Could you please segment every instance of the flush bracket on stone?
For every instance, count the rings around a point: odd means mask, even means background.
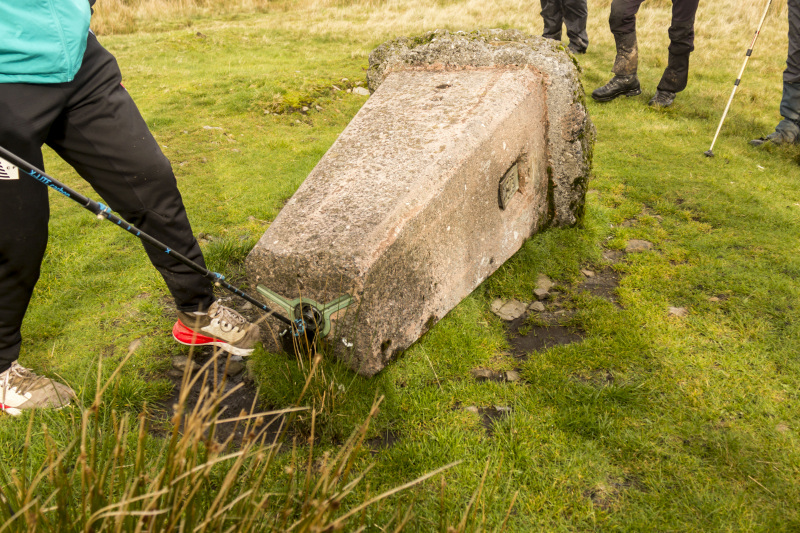
[[[499,206],[501,210],[505,210],[516,193],[519,189],[519,174],[518,165],[516,161],[500,180],[498,194]]]
[[[262,285],[257,285],[257,291],[269,300],[279,306],[294,320],[314,320],[317,324],[313,324],[316,330],[321,337],[327,336],[331,329],[331,316],[337,312],[351,305],[355,299],[349,295],[343,295],[326,304],[320,304],[309,298],[288,299]]]

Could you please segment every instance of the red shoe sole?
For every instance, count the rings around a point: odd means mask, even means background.
[[[218,338],[206,336],[192,330],[186,326],[179,320],[173,326],[172,334],[176,341],[182,344],[190,346],[214,346],[234,355],[245,356],[251,355],[254,350],[253,348],[248,349],[235,347],[223,340]]]

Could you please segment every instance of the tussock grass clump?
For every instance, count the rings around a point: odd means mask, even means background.
[[[104,396],[112,390],[123,364],[97,392],[92,404],[78,415],[68,413],[76,437],[61,448],[35,412],[29,417],[21,463],[0,466],[0,531],[240,531],[334,531],[355,520],[365,508],[440,473],[449,465],[389,491],[353,502],[345,502],[371,469],[359,460],[366,432],[382,401],[377,398],[367,418],[335,453],[317,453],[314,447],[314,410],[307,444],[286,438],[294,416],[308,408],[297,407],[265,412],[251,411],[224,418],[221,402],[243,385],[227,387],[226,378],[214,374],[218,352],[193,376],[186,371],[167,439],[152,436],[145,411],[132,420],[130,414],[104,410]],[[244,425],[244,440],[233,443],[235,431],[221,443],[216,437],[216,429],[223,424]],[[411,515],[411,506],[400,507],[386,525],[401,529]],[[34,434],[41,431],[47,453],[36,459],[28,454]],[[195,406],[188,404],[188,392],[199,379],[204,386]],[[278,423],[278,431],[266,431]]]

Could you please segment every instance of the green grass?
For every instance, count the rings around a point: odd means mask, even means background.
[[[364,523],[386,523],[400,504],[415,501],[410,531],[439,530],[442,523],[457,524],[489,464],[484,491],[476,503],[474,521],[498,528],[517,494],[506,529],[518,531],[795,531],[800,529],[800,359],[798,226],[800,221],[800,149],[753,150],[745,141],[767,133],[778,119],[779,69],[769,70],[776,83],[743,83],[711,160],[705,156],[740,60],[698,55],[688,86],[671,109],[653,110],[646,107],[664,62],[646,49],[641,70],[645,94],[607,104],[587,103],[598,132],[586,218],[580,227],[548,231],[533,238],[494,275],[376,378],[367,380],[326,359],[306,398],[320,409],[315,430],[321,448],[332,451],[367,418],[376,396],[385,396],[369,437],[390,431],[400,438],[393,446],[360,456],[358,466],[377,464],[344,508],[457,460],[464,461],[443,475],[366,512]],[[360,41],[358,33],[321,35],[278,29],[277,13],[224,21],[199,21],[189,29],[104,37],[103,42],[119,59],[127,86],[176,171],[194,229],[211,237],[203,246],[212,267],[236,273],[243,257],[366,99],[331,88],[364,80],[365,53],[381,42]],[[53,196],[50,247],[25,324],[22,363],[42,372],[62,375],[90,404],[96,389],[96,364],[102,358],[106,376],[137,338],[141,343],[124,369],[110,406],[133,413],[167,396],[170,356],[186,351],[169,340],[169,297],[134,238],[93,218],[68,200]],[[549,275],[567,290],[580,280],[580,268],[603,266],[602,248],[622,249],[633,238],[653,241],[655,250],[630,256],[613,267],[623,276],[618,291],[621,308],[587,294],[570,293],[575,325],[587,333],[583,342],[539,352],[521,364],[509,356],[502,322],[488,311],[494,297],[530,299],[539,272]],[[292,406],[307,377],[293,357],[260,351],[251,357],[265,406]],[[607,80],[612,51],[601,39],[580,60],[587,92]],[[28,421],[0,418],[3,464],[10,468],[19,460]],[[44,456],[42,423],[63,444],[71,439],[69,413],[54,413],[35,424],[31,454]],[[515,383],[476,382],[468,371],[479,366],[506,371],[520,365],[523,380]],[[512,408],[488,432],[468,406]],[[94,196],[64,164],[48,153],[47,171]],[[763,65],[780,64],[785,45],[760,48]],[[688,308],[687,318],[669,317],[669,306]],[[612,373],[612,385],[591,377]],[[290,109],[309,106],[307,115]]]

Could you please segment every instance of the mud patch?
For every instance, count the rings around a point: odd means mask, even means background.
[[[400,433],[392,430],[387,429],[383,431],[376,437],[366,440],[366,446],[372,455],[376,455],[381,450],[391,448],[394,444],[400,440]]]
[[[481,417],[482,424],[486,431],[488,436],[492,436],[494,433],[495,424],[501,420],[507,417],[511,414],[512,410],[510,407],[494,406],[490,407],[478,408],[478,412]]]
[[[608,300],[620,307],[616,291],[619,286],[621,276],[609,266],[602,270],[594,273],[594,276],[586,278],[577,288],[587,291],[595,296],[603,298]]]
[[[209,401],[208,389],[218,390],[223,397],[219,402],[219,419],[222,423],[217,424],[214,429],[216,442],[224,442],[230,438],[234,445],[240,444],[245,436],[246,422],[225,422],[225,420],[239,417],[241,415],[260,412],[257,397],[257,388],[245,371],[236,376],[224,378],[225,357],[220,357],[218,363],[213,363],[205,375],[198,378],[188,392],[184,412],[192,412],[200,401]],[[156,407],[156,420],[168,425],[176,413],[176,408],[181,396],[182,375],[178,372],[171,371],[168,376],[173,384],[173,391],[169,398]],[[266,443],[273,442],[279,431],[284,418],[267,416],[262,419],[267,428],[262,425],[257,430],[266,432]],[[201,366],[214,356],[210,349],[197,350],[193,358],[196,363]],[[182,431],[184,421],[180,424]]]
[[[545,350],[554,346],[564,345],[579,342],[583,339],[584,335],[580,330],[566,326],[556,325],[550,325],[546,326],[533,326],[525,335],[513,336],[509,339],[513,355],[518,358],[528,356],[530,353]]]

